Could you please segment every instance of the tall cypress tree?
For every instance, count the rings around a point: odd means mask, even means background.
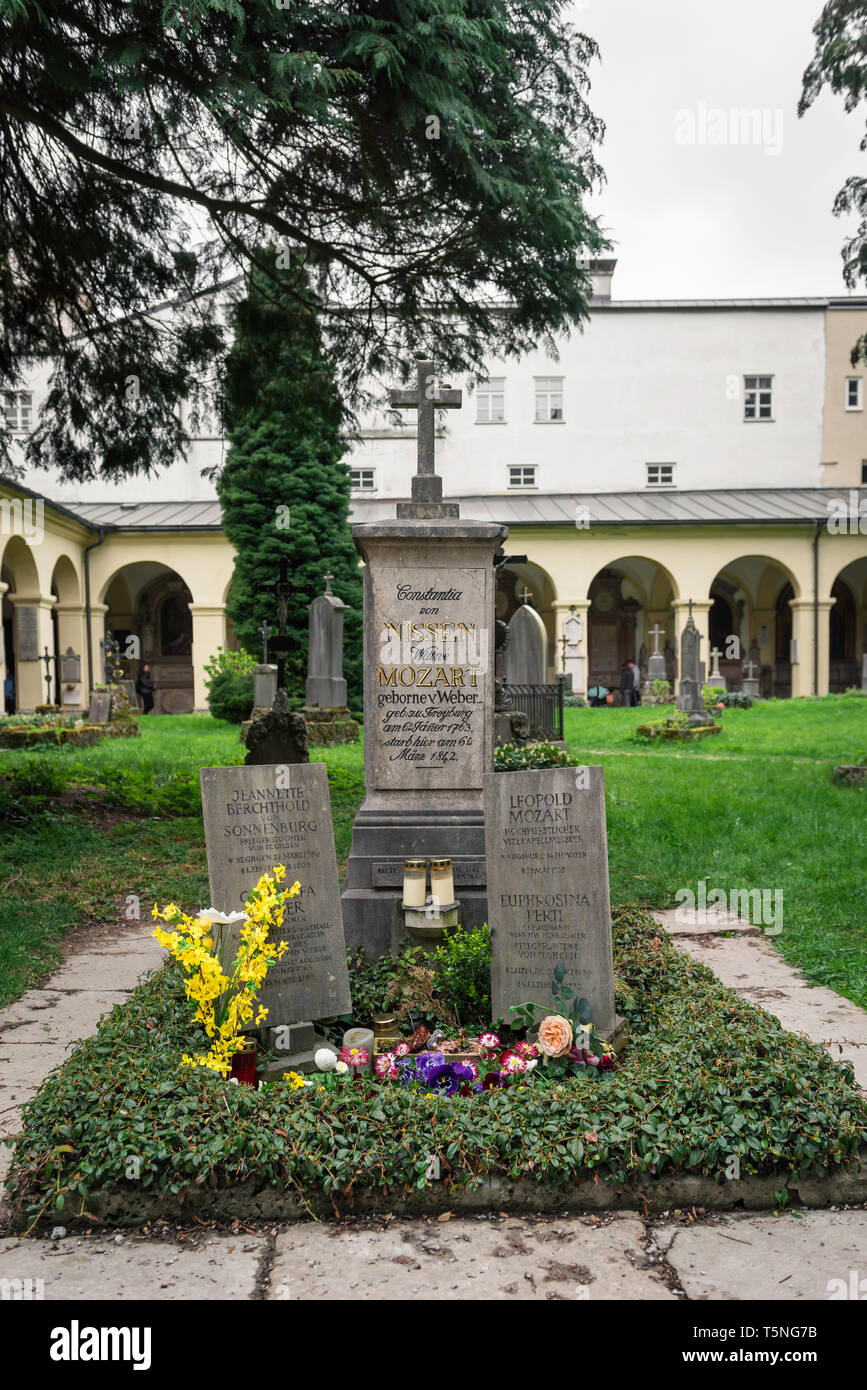
[[[276,624],[275,599],[255,586],[272,584],[278,578],[280,559],[285,557],[292,586],[287,627],[294,644],[286,660],[286,689],[292,703],[303,703],[307,664],[309,602],[324,591],[324,574],[331,570],[333,592],[346,603],[344,665],[350,705],[360,706],[362,587],[357,556],[348,524],[350,481],[343,457],[347,446],[341,431],[345,415],[332,368],[323,355],[316,316],[306,305],[302,279],[288,273],[286,295],[275,301],[270,285],[264,292],[254,273],[236,313],[234,343],[228,359],[225,392],[225,427],[230,446],[218,486],[225,533],[237,552],[228,610],[241,645],[261,658],[261,622]]]

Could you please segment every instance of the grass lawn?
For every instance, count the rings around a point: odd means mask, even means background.
[[[867,798],[862,790],[831,785],[831,769],[867,747],[867,699],[847,697],[773,702],[724,713],[724,733],[708,744],[645,744],[634,739],[634,726],[647,720],[647,709],[569,709],[566,716],[567,743],[574,756],[604,766],[607,794],[612,901],[658,908],[674,905],[676,892],[705,880],[710,889],[783,889],[784,924],[776,946],[812,979],[867,1007]],[[203,831],[199,814],[156,816],[117,807],[107,817],[56,792],[22,825],[5,826],[0,846],[0,1003],[7,1002],[41,977],[58,956],[58,942],[71,923],[123,921],[126,896],[138,895],[144,916],[155,898],[177,900],[194,909],[208,900]],[[140,740],[106,740],[92,749],[44,748],[27,752],[0,752],[0,770],[48,776],[56,782],[114,787],[156,786],[188,777],[187,802],[201,766],[243,761],[236,727],[204,715],[142,718]],[[354,812],[363,795],[363,754],[361,744],[310,752],[328,765],[338,864],[345,867]]]

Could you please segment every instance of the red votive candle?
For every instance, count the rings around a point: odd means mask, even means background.
[[[231,1063],[230,1077],[237,1080],[239,1084],[256,1085],[257,1079],[256,1073],[257,1053],[256,1046],[234,1054]]]

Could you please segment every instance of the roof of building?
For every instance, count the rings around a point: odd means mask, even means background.
[[[76,512],[92,526],[102,526],[113,529],[158,530],[180,530],[219,529],[222,525],[220,503],[216,500],[199,501],[129,502],[80,502],[73,504]]]
[[[470,495],[457,497],[464,517],[510,525],[574,525],[579,516],[596,525],[781,524],[827,520],[829,499],[837,497],[848,503],[852,492],[867,503],[867,489],[816,488],[812,489],[760,489],[654,490],[608,493]],[[178,530],[218,529],[221,524],[220,506],[217,500],[196,502],[78,503],[74,511],[92,526],[101,525],[111,529]],[[351,522],[375,522],[394,518],[396,498],[352,498]]]

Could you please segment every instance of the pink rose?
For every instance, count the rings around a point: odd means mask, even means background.
[[[565,1055],[572,1047],[573,1039],[573,1030],[571,1024],[565,1017],[558,1015],[551,1015],[541,1021],[538,1031],[538,1045],[542,1052],[550,1057],[555,1058]]]

